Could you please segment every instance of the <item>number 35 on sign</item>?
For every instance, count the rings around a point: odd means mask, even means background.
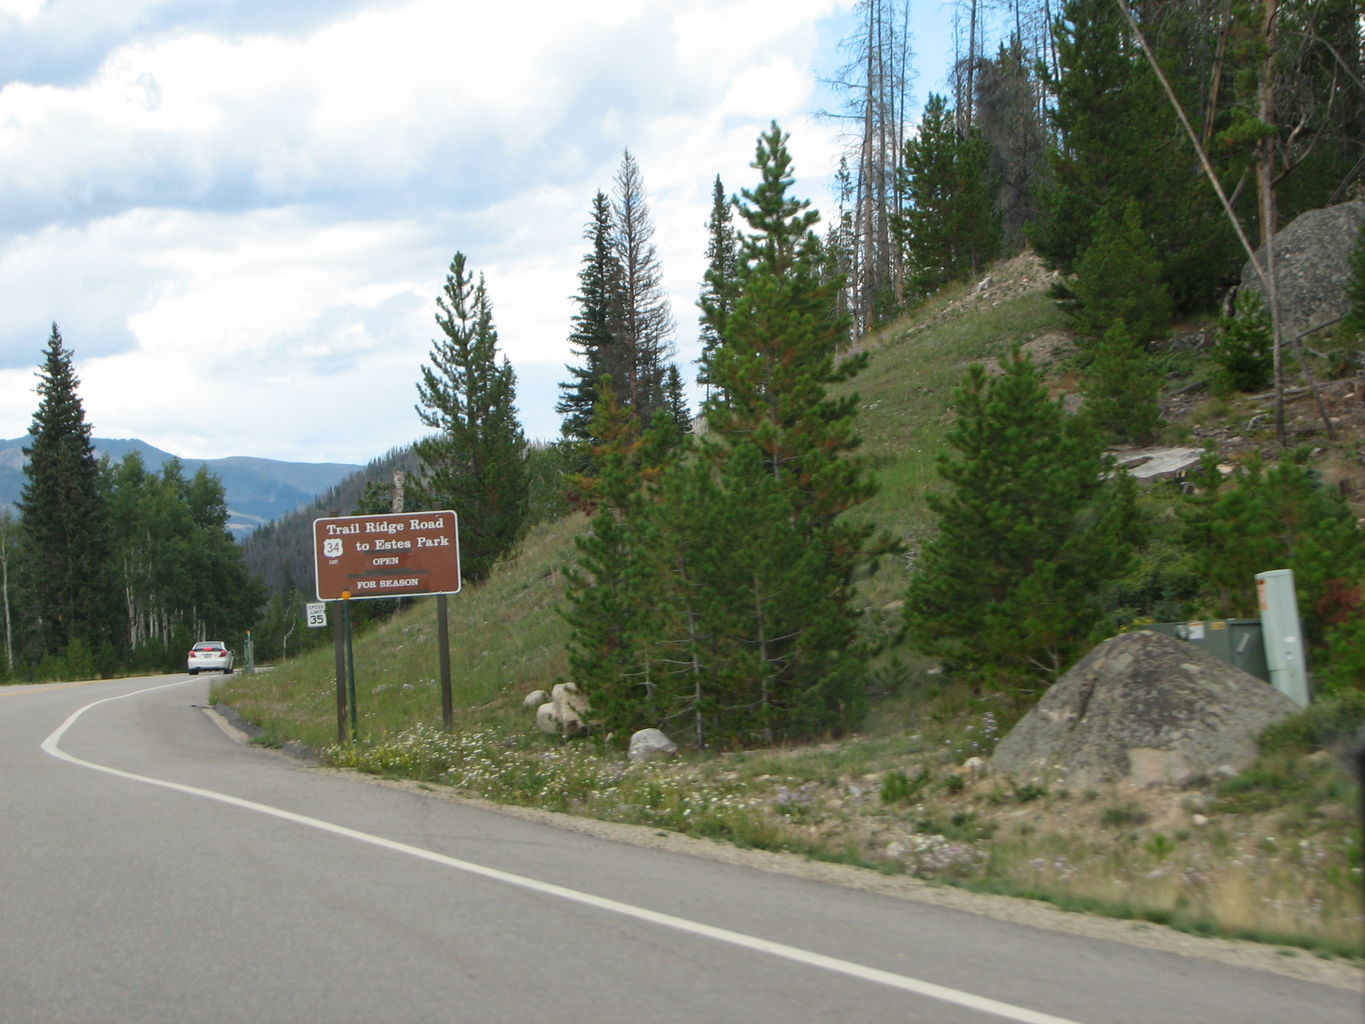
[[[306,603],[307,627],[323,627],[327,626],[326,607],[325,603],[320,602]]]

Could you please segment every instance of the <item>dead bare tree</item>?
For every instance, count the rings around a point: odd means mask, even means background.
[[[852,238],[849,260],[850,307],[855,335],[864,334],[876,324],[881,306],[903,302],[903,272],[890,225],[900,202],[897,179],[906,132],[906,107],[912,55],[909,45],[909,10],[907,0],[861,0],[855,9],[859,19],[859,30],[843,44],[852,57],[831,84],[847,93],[848,99],[841,117],[855,126],[849,160]]]

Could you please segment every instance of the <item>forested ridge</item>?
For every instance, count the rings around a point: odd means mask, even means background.
[[[515,415],[516,374],[498,348],[494,295],[458,249],[436,304],[439,335],[416,388],[426,437],[377,461],[315,504],[317,515],[388,510],[402,468],[408,504],[471,510],[461,552],[471,584],[493,573],[533,524],[576,509],[590,519],[567,573],[568,664],[610,730],[662,723],[702,744],[765,742],[851,728],[867,706],[870,674],[904,651],[940,658],[957,678],[1027,699],[1106,631],[1146,618],[1242,612],[1249,584],[1231,538],[1255,537],[1256,558],[1292,563],[1326,686],[1360,678],[1359,600],[1365,569],[1358,527],[1342,496],[1323,485],[1284,427],[1284,391],[1361,372],[1365,261],[1358,247],[1350,315],[1308,336],[1285,336],[1275,303],[1239,298],[1235,318],[1222,309],[1249,251],[1299,214],[1359,197],[1365,134],[1360,5],[1354,0],[1014,0],[1004,18],[967,1],[951,85],[910,120],[914,9],[891,0],[863,0],[837,82],[850,143],[827,214],[799,192],[784,130],[774,123],[757,141],[750,183],[713,182],[704,280],[697,283],[701,362],[679,366],[643,169],[627,149],[609,188],[586,198],[584,238],[556,445],[529,446]],[[112,669],[177,655],[173,641],[200,630],[255,631],[270,658],[318,638],[297,627],[311,584],[307,511],[261,529],[242,548],[221,547],[213,478],[140,475],[136,464],[95,465],[66,351],[54,324],[33,452],[53,446],[51,479],[70,489],[54,499],[35,453],[19,522],[3,524],[8,676]],[[1003,258],[1028,249],[1057,274],[1052,296],[1076,345],[1066,369],[1082,401],[1079,413],[1054,400],[1040,368],[1019,351],[962,378],[928,502],[933,526],[910,538],[858,515],[880,486],[878,467],[861,453],[859,396],[868,340]],[[1269,389],[1277,395],[1275,444],[1261,457],[1231,466],[1211,456],[1184,494],[1155,509],[1105,452],[1171,435],[1166,403],[1174,379],[1224,399]],[[233,581],[208,595],[159,576],[113,539],[187,530],[192,522],[208,575]],[[915,565],[896,624],[868,618],[859,588],[911,547]],[[44,557],[85,558],[109,569],[98,584],[27,562],[25,533],[52,526]],[[1207,324],[1213,345],[1193,355],[1171,341],[1191,322]],[[703,389],[703,408],[688,409],[684,376]]]

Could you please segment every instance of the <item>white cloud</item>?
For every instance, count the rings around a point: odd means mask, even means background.
[[[46,0],[0,0],[0,15],[11,17],[20,22],[31,22],[39,13],[45,5]]]
[[[24,79],[0,84],[0,231],[0,307],[0,435],[23,433],[34,409],[33,372],[53,319],[77,354],[87,415],[101,436],[137,436],[190,458],[238,454],[360,462],[416,437],[415,381],[434,334],[434,301],[456,248],[487,278],[502,348],[518,369],[527,433],[548,438],[558,429],[554,413],[591,194],[610,185],[624,147],[641,163],[684,360],[691,359],[712,180],[718,172],[731,193],[751,184],[755,138],[774,117],[791,133],[800,194],[828,206],[823,183],[837,160],[833,125],[815,120],[817,56],[829,44],[826,17],[849,9],[853,0],[694,0],[645,5],[631,0],[578,4],[350,3],[327,20],[323,3],[285,31],[263,5],[237,4],[229,31],[212,3],[200,21],[150,2],[95,5],[80,47],[116,40],[82,77],[41,74],[44,51],[29,52]],[[75,26],[70,8],[1,1],[0,13],[26,13],[55,61],[72,61],[55,26]]]

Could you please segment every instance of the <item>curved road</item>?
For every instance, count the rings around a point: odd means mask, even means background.
[[[170,676],[89,684],[0,688],[0,1021],[13,1024],[83,1024],[93,1022],[598,1022],[796,1021],[1068,1024],[1360,1022],[1362,1005],[1358,992],[1043,929],[600,839],[460,804],[312,770],[274,752],[234,743],[203,712],[207,682]]]

